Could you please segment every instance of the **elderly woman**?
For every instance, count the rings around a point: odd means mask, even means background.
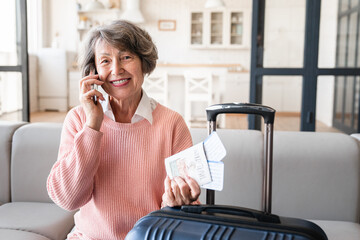
[[[156,66],[157,50],[148,33],[130,22],[116,21],[108,25],[96,28],[89,33],[80,61],[83,77],[80,82],[80,97],[81,105],[69,111],[64,122],[58,158],[49,175],[47,185],[48,192],[52,200],[61,207],[68,210],[80,209],[75,216],[75,230],[68,235],[69,239],[123,239],[139,218],[164,206],[175,206],[192,203],[197,200],[200,193],[199,185],[190,177],[170,179],[166,175],[164,159],[191,146],[192,142],[188,128],[180,115],[148,97],[142,88],[145,74],[151,73]],[[92,88],[92,84],[101,86],[108,96]],[[100,101],[97,105],[93,100],[95,96]]]

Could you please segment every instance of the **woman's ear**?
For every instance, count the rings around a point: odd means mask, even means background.
[[[83,70],[82,75],[83,73],[83,77],[88,76],[90,73],[90,69],[89,65],[86,65]]]
[[[94,71],[94,74],[97,74],[96,68],[94,63],[91,63],[87,64],[84,68],[84,72],[83,70],[84,77],[90,75],[91,71]]]

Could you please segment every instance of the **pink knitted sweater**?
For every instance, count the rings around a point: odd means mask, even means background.
[[[190,133],[182,117],[177,113],[159,104],[153,112],[153,121],[152,125],[146,119],[133,124],[117,123],[105,116],[100,132],[86,126],[85,113],[81,107],[74,108],[68,113],[63,126],[58,158],[51,171],[47,183],[48,194],[54,202],[63,208],[69,210],[81,209],[75,216],[76,230],[69,235],[69,239],[123,239],[138,219],[152,211],[159,209],[161,205],[164,188],[164,180],[166,176],[164,159],[193,145]]]

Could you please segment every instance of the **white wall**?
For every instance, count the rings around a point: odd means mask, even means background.
[[[58,39],[59,47],[68,51],[77,51],[78,40],[77,29],[76,31],[78,21],[76,9],[76,1],[72,0],[64,0],[60,1],[50,0],[42,0],[49,2],[48,6],[48,13],[46,19],[50,20],[50,28],[49,26],[50,34],[46,34],[45,41],[45,47],[51,47],[51,43],[53,42],[57,33],[59,35]]]

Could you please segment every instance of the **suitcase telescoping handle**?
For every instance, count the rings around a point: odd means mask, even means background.
[[[275,111],[273,108],[266,106],[258,104],[250,103],[226,103],[222,104],[217,104],[210,106],[206,108],[207,116],[207,121],[209,121],[216,122],[216,118],[218,114],[226,113],[245,114],[253,114],[260,115],[264,118],[264,122],[269,124],[273,124],[274,123]]]
[[[264,143],[264,170],[263,185],[262,208],[265,213],[271,214],[272,186],[272,169],[273,161],[272,157],[273,153],[272,151],[273,133],[273,127],[275,115],[275,110],[270,107],[258,104],[248,103],[227,103],[223,104],[218,104],[210,106],[206,108],[208,124],[208,130],[210,135],[212,131],[216,131],[216,118],[218,114],[228,113],[239,114],[250,114],[261,115],[264,119],[265,126]],[[206,204],[211,205],[215,204],[215,194],[214,190],[207,189],[206,194]]]

